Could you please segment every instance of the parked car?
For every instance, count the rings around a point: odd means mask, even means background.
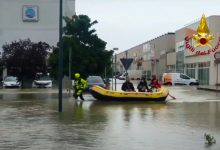
[[[162,77],[162,81],[164,85],[199,85],[199,84],[198,80],[195,79],[190,77],[185,74],[179,73],[164,73]]]
[[[116,75],[113,76],[113,78],[119,79],[119,78],[122,74],[118,72],[117,71]]]
[[[122,73],[121,77],[120,75],[118,79],[123,80],[127,79],[125,78],[128,77],[132,80],[139,80],[143,77],[146,77],[146,75],[144,71],[142,70],[127,70],[127,72]]]
[[[120,80],[125,80],[128,75],[129,74],[125,72],[121,74],[118,78]]]
[[[42,74],[38,74],[37,73],[36,78],[32,83],[32,87],[35,88],[52,88],[52,80],[48,77],[50,76],[43,76]]]
[[[85,91],[89,92],[89,90],[92,86],[97,85],[102,86],[100,87],[106,88],[106,86],[102,78],[103,77],[97,76],[90,76],[86,79],[87,83],[87,87]]]
[[[21,86],[21,82],[19,82],[17,77],[13,76],[7,76],[7,78],[6,76],[2,82],[3,89],[4,88],[20,88]]]

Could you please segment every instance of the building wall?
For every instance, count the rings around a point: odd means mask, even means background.
[[[133,60],[129,68],[129,70],[142,70],[143,67],[142,66],[138,66],[138,63],[140,59],[141,59],[143,54],[141,53],[143,53],[142,50],[142,45],[140,45],[133,47],[133,48],[117,54],[117,60],[116,58],[117,62],[116,60],[117,64],[116,62],[117,66],[117,72],[118,70],[121,74],[122,73],[126,70],[125,69],[121,61],[121,59],[126,59],[126,58],[130,59],[134,59]]]
[[[220,16],[210,16],[210,22],[211,22],[210,24],[212,35],[213,33],[215,38],[212,42],[213,47],[215,44],[216,46],[217,40],[220,36]],[[217,64],[214,63],[214,53],[211,53],[213,54],[209,56],[211,57],[210,60],[211,64],[210,71],[210,84],[212,85],[216,84],[220,84],[220,75],[218,72],[218,81],[216,80],[217,78],[217,70],[218,70],[220,69],[217,69]],[[220,48],[216,51],[220,52]],[[220,63],[219,65],[218,63],[218,67],[219,68]]]
[[[186,32],[185,28],[184,27],[183,29],[177,30],[175,36],[175,43],[176,59],[176,65],[175,72],[179,72],[183,73],[184,71],[184,56],[185,48],[184,39],[186,35],[185,31]]]
[[[166,57],[167,63],[167,72],[176,72],[176,52],[169,52],[171,53],[167,53]]]
[[[138,60],[138,58],[142,58],[142,65],[138,69],[142,69],[146,71],[148,75],[155,74],[160,77],[163,72],[180,72],[185,73],[199,80],[200,83],[205,85],[207,84],[209,85],[220,84],[220,75],[217,82],[217,64],[214,63],[214,52],[209,55],[197,55],[189,50],[185,48],[185,42],[184,40],[186,36],[192,36],[192,34],[196,34],[197,29],[200,22],[200,19],[195,22],[188,25],[176,31],[175,34],[166,34],[146,42],[129,49],[117,55],[120,59],[126,56],[125,54],[128,53],[128,58],[134,58],[134,60]],[[210,30],[210,34],[214,35],[214,39],[209,43],[214,46],[218,43],[220,35],[220,16],[211,16],[206,18],[208,26]],[[120,71],[124,70],[122,64],[118,60],[118,68]],[[129,69],[137,69],[134,61]],[[207,47],[198,47],[195,49],[202,50],[207,50]],[[194,44],[193,40],[189,41],[192,45]],[[220,73],[220,69],[218,69],[218,76]],[[220,48],[218,48],[217,52],[220,52]]]
[[[152,74],[156,74],[159,77],[161,77],[163,73],[167,71],[167,53],[175,51],[175,37],[174,33],[167,33],[156,38],[141,44],[133,47],[125,51],[118,54],[117,55],[117,67],[118,71],[122,73],[124,71],[125,71],[121,62],[120,63],[120,58],[126,58],[126,52],[127,54],[127,58],[131,58],[133,59],[133,63],[131,65],[129,69],[132,70],[144,70],[149,78]]]
[[[46,42],[52,46],[52,45],[56,46],[59,38],[59,0],[42,0],[44,1],[36,0],[1,0],[0,3],[0,51],[2,51],[2,45],[6,43],[10,43],[13,41],[17,41],[20,39],[25,39],[30,38],[31,41],[36,42],[42,41]],[[23,21],[23,13],[22,11],[24,6],[31,6],[29,5],[38,7],[38,21],[28,22]],[[75,13],[75,0],[63,0],[63,15],[71,17]]]
[[[200,83],[205,85],[207,84],[212,85],[216,84],[217,72],[217,66],[214,62],[214,52],[209,55],[196,55],[195,52],[191,52],[191,51],[185,48],[184,38],[187,36],[192,36],[190,35],[195,34],[200,22],[200,20],[198,20],[198,21],[176,31],[176,36],[175,40],[176,46],[176,67],[177,71],[183,72],[199,80]],[[219,29],[220,23],[220,16],[211,16],[206,18],[207,22],[210,32],[210,34],[214,35],[214,39],[213,40],[209,42],[212,46],[214,46],[218,43],[218,39],[220,36],[220,27]],[[196,47],[197,50],[207,50],[210,48],[206,47]],[[192,45],[194,44],[193,40],[190,41]],[[220,51],[219,49],[216,51]]]
[[[166,72],[167,72],[167,61],[166,57],[167,53],[174,51],[175,51],[175,34],[171,33],[170,33],[163,35],[156,38],[150,41],[151,44],[153,45],[152,48],[154,52],[154,53],[151,58],[149,62],[149,59],[148,62],[151,67],[151,74],[155,74],[160,78],[162,78],[162,74]]]
[[[143,60],[143,50],[141,45],[138,46],[133,48],[128,51],[128,58],[133,58],[133,61],[130,67],[130,69],[135,70],[143,70],[143,64],[142,66]]]

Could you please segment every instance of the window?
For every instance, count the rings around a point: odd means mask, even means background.
[[[198,70],[198,79],[200,84],[203,85],[209,85],[209,72],[210,62],[201,62],[203,63],[199,63],[198,66],[199,67]]]
[[[200,68],[206,68],[210,67],[210,62],[201,62],[203,63],[199,63],[198,66]]]
[[[196,64],[194,63],[189,63],[191,64],[186,64],[186,68],[188,69],[189,68],[196,68]]]
[[[175,72],[175,65],[168,65],[167,67],[167,71],[170,72]]]
[[[180,51],[184,51],[185,50],[184,41],[179,41],[181,42],[177,42],[176,45],[176,52]]]
[[[103,81],[101,77],[97,76],[90,76],[87,78],[87,82],[90,83],[103,83]]]
[[[185,79],[190,79],[188,76],[181,74],[180,73],[180,78]]]
[[[192,68],[186,68],[186,74],[191,77],[194,78],[195,78],[195,72],[196,70]]]
[[[199,68],[198,71],[198,76],[199,84],[204,85],[209,85],[209,68]]]

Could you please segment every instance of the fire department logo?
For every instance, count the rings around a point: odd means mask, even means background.
[[[192,52],[194,52],[199,55],[206,55],[211,53],[217,51],[220,45],[220,37],[219,37],[217,45],[213,48],[212,49],[212,45],[208,42],[214,39],[214,36],[210,34],[210,31],[207,24],[206,20],[205,15],[203,15],[200,21],[200,23],[197,29],[197,34],[193,34],[192,37],[187,36],[186,38],[185,36],[185,45],[186,49],[188,49]],[[195,48],[199,47],[206,47],[210,48],[206,50],[199,50]],[[190,45],[190,41],[191,37],[193,39],[195,43],[194,46]]]
[[[211,48],[212,48],[211,44],[209,42],[211,39],[212,41],[214,37],[212,36],[214,35],[210,35],[210,33],[206,20],[205,15],[203,15],[200,21],[200,23],[197,30],[197,34],[193,34],[193,40],[197,43],[193,46],[195,47],[200,46],[207,46]]]

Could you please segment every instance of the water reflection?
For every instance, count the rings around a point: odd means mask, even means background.
[[[83,119],[85,119],[85,111],[83,109],[83,102],[82,101],[78,103],[78,102],[75,103],[73,109],[73,118],[72,119],[79,121]]]
[[[112,111],[114,112],[117,111],[120,113],[117,115],[123,114],[123,120],[127,121],[128,122],[130,121],[131,117],[139,117],[143,119],[144,120],[146,116],[147,115],[151,115],[152,117],[156,117],[158,110],[162,109],[166,109],[167,107],[166,103],[160,102],[162,103],[138,102],[108,102],[94,101],[91,106],[91,109],[95,110],[100,109],[104,110],[102,111],[106,111],[105,113]],[[136,116],[133,115],[135,114]]]

